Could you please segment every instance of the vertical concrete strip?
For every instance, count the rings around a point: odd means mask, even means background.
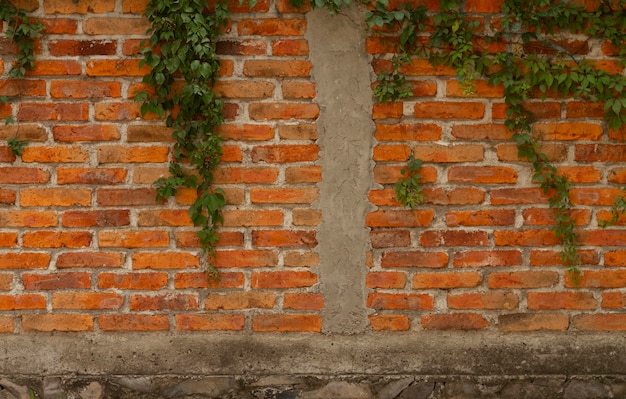
[[[371,119],[372,95],[370,84],[370,67],[365,49],[366,27],[363,16],[365,9],[356,5],[332,17],[325,9],[313,11],[307,14],[308,27],[306,36],[310,49],[310,59],[313,65],[313,76],[317,90],[317,100],[321,109],[318,125],[323,181],[320,185],[320,196],[319,203],[323,213],[323,221],[318,234],[319,254],[321,259],[320,286],[326,302],[323,317],[324,332],[339,334],[357,334],[363,332],[368,326],[365,302],[366,249],[369,241],[365,218],[371,206],[367,200],[368,191],[372,185],[371,160],[374,126]]]

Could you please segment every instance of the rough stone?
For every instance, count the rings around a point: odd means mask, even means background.
[[[249,384],[252,386],[259,387],[268,387],[287,386],[291,386],[299,384],[303,381],[297,377],[283,376],[268,376],[266,377],[262,377],[253,383]]]
[[[104,390],[101,384],[97,382],[92,382],[84,388],[80,393],[80,397],[83,399],[104,399]]]
[[[579,380],[575,379],[568,382],[565,387],[563,398],[566,399],[597,399],[612,398],[612,393],[608,386],[596,380]]]
[[[502,390],[501,395],[501,399],[533,399],[545,397],[541,389],[537,386],[530,382],[516,382],[508,385]]]
[[[354,399],[375,399],[371,391],[368,386],[341,381],[330,381],[328,384],[321,388],[313,391],[303,392],[300,396],[304,399],[327,399],[331,398]]]
[[[134,391],[142,392],[146,393],[154,391],[155,389],[153,382],[150,378],[146,377],[116,377],[111,380],[112,383],[116,384]]]
[[[28,387],[19,385],[3,377],[0,381],[0,387],[1,387],[16,399],[30,399],[29,391]]]
[[[61,378],[57,377],[45,377],[43,383],[43,395],[44,399],[57,399],[64,396],[64,392]]]
[[[395,398],[403,391],[412,383],[414,382],[415,378],[413,377],[406,377],[408,378],[403,378],[389,383],[378,392],[377,399],[391,399]]]
[[[422,381],[423,382],[416,382],[405,389],[402,392],[397,398],[400,399],[427,399],[435,389],[435,383]]]
[[[187,380],[167,388],[163,390],[163,396],[168,399],[171,398],[182,397],[196,394],[205,395],[209,397],[217,397],[222,396],[235,389],[237,385],[234,379],[229,377],[211,377],[197,380]]]
[[[446,383],[444,387],[444,397],[447,399],[464,399],[471,398],[480,397],[476,384],[468,381],[452,381]]]

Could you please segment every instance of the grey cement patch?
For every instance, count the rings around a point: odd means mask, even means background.
[[[342,334],[358,334],[366,330],[368,325],[365,295],[366,253],[365,243],[369,243],[368,230],[364,224],[366,214],[370,211],[371,205],[365,200],[373,180],[371,159],[374,125],[371,119],[372,97],[369,78],[371,71],[368,56],[365,52],[365,39],[366,27],[362,14],[367,10],[356,5],[346,9],[342,14],[331,16],[325,9],[317,9],[307,14],[308,32],[325,32],[325,34],[307,34],[313,68],[312,75],[317,87],[317,98],[321,111],[318,121],[320,155],[323,178],[320,188],[319,206],[322,210],[323,220],[318,233],[320,264],[320,288],[325,298],[325,308],[322,313],[324,332]],[[329,40],[329,38],[341,38],[341,40]]]

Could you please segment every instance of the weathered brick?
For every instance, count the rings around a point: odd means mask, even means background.
[[[244,283],[244,275],[240,272],[226,272],[220,271],[219,275],[219,279],[215,279],[209,278],[206,272],[192,272],[176,273],[174,280],[174,286],[178,289],[184,289],[191,288],[195,289],[200,288],[242,288]]]
[[[465,310],[474,309],[480,309],[497,310],[504,309],[509,310],[518,308],[519,298],[515,293],[491,292],[488,293],[475,293],[453,294],[448,294],[447,299],[447,304],[450,309],[461,309]]]
[[[495,289],[506,288],[532,288],[551,287],[558,283],[559,279],[559,275],[555,272],[551,271],[520,271],[516,272],[493,272],[489,274],[487,280],[489,288]]]
[[[250,77],[285,78],[302,78],[309,77],[312,67],[311,61],[299,60],[289,60],[273,59],[271,60],[248,60],[244,62],[243,71],[244,75]]]
[[[521,252],[517,250],[486,250],[482,251],[471,251],[455,252],[453,259],[453,267],[489,267],[512,266],[518,266],[522,264],[523,257]]]
[[[82,56],[105,55],[115,55],[117,46],[117,42],[110,40],[80,40],[65,39],[61,40],[50,40],[48,43],[48,47],[50,55],[58,57],[63,56]]]
[[[369,213],[366,217],[366,225],[370,227],[424,227],[430,225],[434,217],[434,211],[430,210],[381,210]]]
[[[165,231],[156,230],[148,231],[121,231],[118,230],[114,231],[99,231],[97,235],[100,247],[105,248],[133,248],[156,247],[167,247],[169,244],[169,234]]]
[[[477,272],[457,272],[419,273],[413,275],[412,286],[413,289],[426,289],[437,288],[442,289],[475,287],[480,285],[483,280],[482,276]]]
[[[226,310],[253,309],[253,308],[266,309],[270,309],[274,307],[276,303],[276,294],[269,292],[232,292],[234,293],[222,294],[210,294],[205,298],[204,305],[204,309],[209,310],[217,310],[221,309]]]
[[[569,317],[567,314],[555,313],[516,313],[514,314],[506,314],[498,316],[498,328],[504,332],[520,332],[543,331],[559,331],[566,330],[569,326]]]
[[[432,268],[442,268],[448,265],[448,261],[449,257],[447,253],[443,252],[410,251],[409,251],[401,251],[397,252],[385,252],[382,257],[381,266],[385,268],[423,267]]]
[[[71,268],[117,268],[122,266],[125,260],[125,256],[123,253],[97,252],[67,252],[59,254],[56,263],[56,267],[60,269]]]
[[[528,292],[527,297],[528,309],[548,310],[565,309],[580,309],[589,310],[597,308],[597,302],[592,293],[579,291],[581,292]]]
[[[57,103],[53,104],[43,103],[20,103],[17,117],[19,121],[86,121],[89,117],[89,107],[87,103]]]
[[[112,314],[98,316],[98,324],[101,330],[106,331],[154,331],[169,330],[169,321],[167,315],[155,315],[133,314],[120,314],[118,315]]]
[[[366,305],[371,308],[375,309],[392,310],[398,310],[402,309],[409,310],[432,310],[434,307],[434,299],[432,295],[426,294],[407,294],[385,293],[378,292],[369,294],[367,300]]]
[[[515,222],[515,210],[509,209],[493,209],[495,210],[457,211],[453,211],[447,212],[445,216],[447,225],[452,227],[461,226],[500,226],[513,225]]]
[[[124,303],[124,298],[120,295],[116,293],[92,292],[54,292],[52,295],[52,305],[53,309],[77,310],[101,310],[103,309],[112,310],[121,308]]]
[[[320,261],[319,255],[316,253],[308,251],[301,252],[299,251],[290,251],[283,254],[283,262],[284,266],[289,267],[311,267],[319,265]]]
[[[78,184],[101,185],[110,185],[125,183],[129,170],[121,168],[79,168],[57,167],[57,184]]]
[[[313,161],[317,160],[319,157],[319,147],[314,144],[309,144],[305,145],[278,145],[258,146],[253,148],[251,152],[251,158],[253,162],[282,163],[287,163]]]
[[[310,231],[276,230],[252,230],[252,245],[259,248],[270,247],[314,247],[318,244],[315,231]]]
[[[176,311],[191,310],[198,310],[198,294],[182,294],[168,293],[170,294],[150,295],[130,295],[129,305],[131,310],[140,311],[178,310]]]
[[[421,319],[422,325],[425,329],[446,330],[470,330],[483,329],[489,326],[489,323],[482,315],[474,313],[455,313],[453,314],[434,314],[423,316]]]
[[[56,188],[27,188],[21,190],[20,197],[20,205],[27,207],[40,207],[44,206],[51,207],[58,206],[62,207],[85,206],[90,206],[91,202],[92,190],[83,188],[74,189]]]
[[[23,294],[21,295],[0,295],[0,310],[4,311],[13,310],[46,309],[46,300],[45,296],[38,294]]]
[[[121,93],[121,86],[119,82],[112,82],[100,81],[88,82],[76,80],[52,80],[50,84],[50,95],[54,98],[70,98],[83,99],[87,98],[91,99],[96,98],[111,98],[120,97]]]
[[[420,236],[420,244],[424,247],[430,247],[451,246],[455,247],[464,246],[485,246],[489,245],[489,240],[488,233],[484,231],[447,230],[445,231],[429,231],[423,232]]]
[[[145,33],[150,27],[148,20],[144,18],[131,18],[101,17],[92,17],[84,19],[82,24],[84,33],[88,35],[118,35],[121,31],[128,35],[144,35]]]
[[[377,331],[404,331],[409,330],[410,324],[407,315],[382,314],[380,315],[370,315],[368,316],[372,330]]]
[[[38,331],[42,332],[63,331],[94,331],[94,323],[93,316],[86,314],[81,314],[73,313],[69,314],[57,313],[52,314],[25,314],[21,316],[21,322],[23,331]]]
[[[271,120],[292,120],[296,119],[303,120],[313,120],[318,118],[320,112],[318,104],[300,103],[290,103],[285,102],[281,103],[253,103],[248,106],[249,115],[251,119],[260,121]]]
[[[322,294],[308,293],[286,293],[284,296],[284,300],[283,307],[286,309],[309,310],[320,310],[324,308],[324,300]]]
[[[17,253],[15,252],[5,252],[0,254],[0,269],[43,269],[47,268],[52,257],[46,253],[22,252]]]
[[[72,231],[73,232],[56,231],[37,231],[35,232],[25,232],[22,238],[23,247],[28,248],[76,248],[89,247],[92,241],[92,232]]]
[[[278,289],[308,287],[312,286],[318,282],[318,276],[315,274],[308,271],[277,271],[273,272],[256,272],[251,275],[251,284],[252,288]]]
[[[429,146],[416,146],[414,149],[414,154],[415,158],[420,159],[425,162],[449,163],[462,162],[478,162],[483,160],[484,156],[484,149],[482,146],[474,145],[461,145],[449,146],[431,145]]]
[[[234,331],[243,330],[244,326],[244,314],[179,314],[175,316],[177,330],[187,331],[213,331],[217,330]]]
[[[37,228],[57,226],[57,213],[52,211],[39,211],[17,210],[0,210],[0,224],[4,227],[30,227]]]
[[[57,146],[53,147],[39,146],[28,146],[25,147],[21,157],[23,161],[29,163],[33,162],[46,163],[81,163],[89,161],[89,153],[84,149],[77,146]]]
[[[321,332],[322,324],[322,320],[320,316],[307,314],[267,314],[265,315],[253,316],[252,323],[252,327],[253,331],[268,332]]]
[[[149,269],[175,269],[198,268],[200,264],[200,260],[197,254],[182,252],[160,252],[137,252],[132,255],[132,267],[134,270]]]
[[[133,273],[121,273],[103,272],[98,275],[98,287],[104,289],[119,289],[142,290],[158,290],[163,288],[167,285],[168,279],[167,273],[157,272]]]
[[[309,54],[309,48],[308,41],[301,39],[280,39],[272,41],[271,46],[272,55],[277,56],[305,56]]]
[[[575,329],[583,331],[626,331],[626,315],[622,314],[582,314],[573,316],[572,323]]]
[[[22,282],[26,290],[51,290],[74,289],[85,289],[91,287],[91,274],[86,272],[58,272],[53,274],[28,274],[26,273],[22,275]]]
[[[479,184],[499,184],[516,183],[518,176],[517,172],[514,169],[506,167],[486,166],[466,166],[460,167],[451,167],[448,171],[448,180],[451,182],[472,183]]]
[[[266,36],[303,36],[307,26],[306,20],[293,18],[294,19],[280,18],[265,18],[261,19],[244,19],[238,22],[238,32],[239,36],[251,36],[255,35]]]
[[[376,125],[375,138],[379,141],[435,141],[440,139],[442,134],[442,129],[438,124],[415,123],[407,123],[389,124],[377,123]]]
[[[427,119],[483,119],[485,112],[485,108],[484,104],[475,102],[420,102],[415,105],[414,110],[414,115],[416,118]]]
[[[276,252],[271,250],[218,250],[216,253],[215,266],[225,268],[269,267],[276,266],[278,261],[278,256]]]

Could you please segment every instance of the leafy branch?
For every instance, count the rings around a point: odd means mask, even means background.
[[[152,25],[149,31],[150,38],[140,51],[143,56],[141,64],[151,67],[150,72],[144,76],[143,81],[152,93],[145,91],[138,94],[137,100],[143,102],[141,109],[142,114],[155,113],[161,117],[166,116],[166,125],[172,128],[172,136],[175,140],[169,171],[171,176],[156,181],[158,200],[166,200],[175,195],[180,188],[196,189],[197,197],[189,209],[189,215],[195,226],[200,228],[197,234],[202,248],[212,260],[215,254],[215,245],[218,239],[217,225],[223,223],[222,210],[226,203],[223,190],[212,187],[214,171],[222,156],[221,139],[215,130],[223,121],[223,102],[212,89],[219,72],[219,61],[216,55],[216,42],[227,22],[228,11],[225,4],[217,3],[213,12],[206,12],[206,2],[199,0],[182,0],[174,2],[163,0],[150,0],[144,13]],[[209,271],[211,276],[216,277],[216,271],[210,262]]]

